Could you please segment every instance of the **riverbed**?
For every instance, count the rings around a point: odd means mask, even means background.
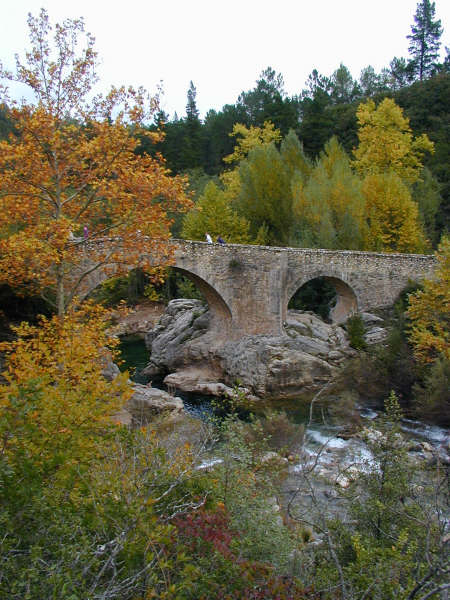
[[[348,424],[344,421],[330,423],[323,419],[323,414],[319,410],[310,423],[310,405],[312,394],[293,400],[271,403],[270,408],[277,411],[283,410],[291,422],[298,425],[307,424],[305,436],[305,448],[313,454],[321,452],[320,462],[328,462],[332,457],[337,459],[343,464],[355,464],[362,463],[370,459],[370,454],[365,443],[359,439],[345,434]],[[122,370],[129,370],[133,381],[144,384],[149,383],[149,378],[143,375],[141,371],[148,364],[149,354],[143,339],[137,336],[129,336],[121,341]],[[434,448],[445,447],[450,441],[450,430],[418,421],[403,419],[402,429],[406,436],[417,443],[425,442]],[[217,398],[186,393],[177,390],[175,394],[183,399],[186,412],[196,418],[207,420],[219,413]],[[375,423],[380,413],[364,406],[355,407],[363,427],[373,422]],[[154,380],[151,385],[165,389],[162,380]],[[268,404],[255,407],[257,413],[263,413]],[[244,418],[249,411],[242,411]]]

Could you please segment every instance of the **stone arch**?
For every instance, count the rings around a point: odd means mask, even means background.
[[[199,290],[207,301],[212,317],[211,326],[216,329],[220,329],[222,333],[227,333],[231,325],[232,315],[230,308],[223,298],[212,285],[198,275],[186,269],[174,265],[170,265],[171,268],[185,276],[191,280]]]
[[[289,302],[293,295],[304,285],[310,281],[321,277],[333,285],[336,291],[336,303],[334,307],[330,312],[331,321],[336,324],[344,322],[350,315],[358,311],[358,299],[356,293],[348,283],[341,277],[322,271],[318,271],[303,276],[292,285],[287,288],[285,300],[283,308],[283,321],[286,321],[286,313]]]
[[[231,326],[232,314],[230,308],[223,298],[211,284],[198,275],[186,269],[173,265],[166,265],[179,272],[191,280],[203,295],[207,302],[212,316],[211,323],[211,328],[216,329],[220,329],[222,333],[227,334]],[[115,276],[116,272],[114,265],[107,265],[104,267],[96,270],[86,278],[81,290],[80,296],[83,300],[97,287],[102,283]],[[135,267],[131,264],[128,269],[129,272]]]

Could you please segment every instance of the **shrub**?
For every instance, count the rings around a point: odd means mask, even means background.
[[[450,361],[444,356],[440,356],[428,367],[423,383],[416,383],[413,388],[413,409],[418,417],[427,421],[435,422],[445,427],[450,427]]]
[[[363,320],[359,314],[355,314],[348,319],[346,324],[346,328],[349,339],[350,345],[354,348],[358,350],[364,350],[368,347],[364,339],[365,327]]]

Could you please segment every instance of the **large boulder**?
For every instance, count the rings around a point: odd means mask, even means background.
[[[209,312],[206,306],[199,300],[187,299],[177,299],[170,301],[165,312],[154,329],[150,330],[145,337],[145,342],[150,354],[150,363],[143,371],[144,375],[152,376],[166,371],[175,370],[193,362],[197,362],[206,358],[203,351],[203,345],[196,346],[190,351],[191,342],[203,335],[207,331],[209,324]]]
[[[231,387],[216,379],[223,378],[223,374],[219,374],[215,373],[209,369],[202,368],[198,368],[194,366],[168,375],[164,378],[164,382],[169,388],[180,389],[184,391],[209,396],[234,398],[238,399],[240,394],[244,394],[248,400],[259,400],[252,395],[250,389],[240,386]]]
[[[271,337],[265,336],[246,336],[240,340],[226,343],[218,352],[223,369],[225,382],[231,385],[237,383],[248,388],[258,397],[280,399],[298,396],[302,392],[315,390],[326,382],[332,377],[334,370],[333,366],[318,356],[317,348],[312,348],[316,355],[305,351],[305,346],[311,348],[310,344],[305,342],[304,336],[299,336],[299,339],[282,336]]]
[[[170,418],[174,418],[181,415],[184,407],[183,401],[179,397],[174,397],[162,390],[154,388],[149,385],[143,385],[134,383],[133,388],[134,392],[132,396],[125,406],[125,410],[131,415],[131,426],[141,426],[145,425],[159,417]]]
[[[303,313],[299,311],[289,311],[285,325],[285,335],[276,336],[253,335],[222,343],[215,340],[212,332],[208,331],[209,315],[207,308],[198,300],[177,299],[170,302],[165,313],[155,328],[146,335],[146,342],[150,352],[150,362],[145,371],[150,376],[171,373],[165,378],[166,383],[183,390],[218,395],[229,395],[231,389],[238,385],[246,389],[249,394],[259,397],[279,399],[298,396],[302,392],[316,390],[331,378],[342,361],[354,352],[349,346],[345,332],[340,326],[328,324],[312,313]]]

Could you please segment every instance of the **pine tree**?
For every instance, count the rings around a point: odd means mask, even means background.
[[[190,84],[187,94],[186,117],[183,122],[184,127],[183,146],[183,152],[181,158],[181,170],[191,169],[200,166],[202,162],[203,149],[202,132],[202,128],[196,103],[196,98],[197,92],[192,80]]]
[[[410,45],[408,49],[412,57],[411,61],[416,77],[421,81],[432,74],[435,64],[439,54],[440,40],[443,31],[440,20],[433,20],[435,15],[435,3],[428,0],[422,0],[417,6],[416,12],[414,19],[415,24],[411,28],[412,33],[406,37],[410,40]]]
[[[196,89],[192,81],[190,81],[190,85],[187,94],[186,116],[188,121],[199,121],[199,112],[196,105],[196,93],[197,95]]]

